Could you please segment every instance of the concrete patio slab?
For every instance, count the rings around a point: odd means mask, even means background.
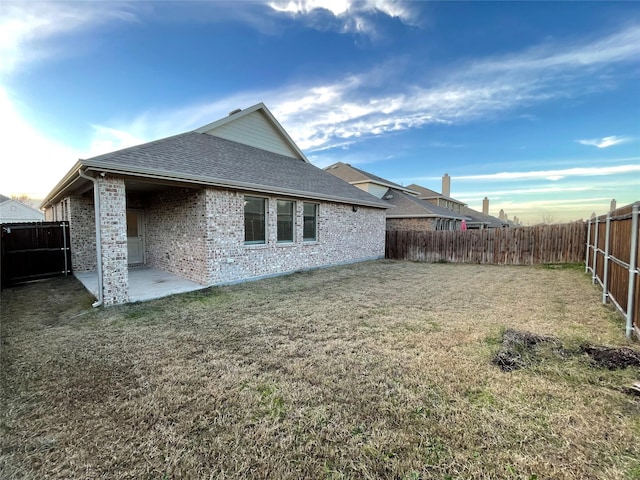
[[[207,287],[191,281],[183,279],[173,274],[157,269],[149,267],[135,267],[129,269],[128,273],[129,283],[129,294],[130,302],[144,301],[163,297],[175,294],[188,292],[206,288]],[[73,273],[85,287],[89,291],[97,298],[98,288],[98,278],[96,271],[86,272]]]

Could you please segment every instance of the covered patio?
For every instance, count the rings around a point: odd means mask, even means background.
[[[131,302],[145,301],[160,298],[179,293],[184,293],[206,288],[208,288],[197,283],[179,277],[171,273],[147,266],[141,266],[139,267],[129,267],[128,272],[129,300]],[[96,271],[91,271],[87,272],[76,272],[74,274],[87,290],[97,297],[98,291],[98,276]]]

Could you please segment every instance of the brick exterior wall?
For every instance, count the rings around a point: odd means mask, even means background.
[[[67,197],[45,210],[45,221],[68,221],[70,226],[71,259],[73,271],[78,272],[96,271],[95,213],[93,195],[88,196],[73,196]]]
[[[206,285],[209,278],[207,268],[207,235],[205,209],[205,190],[185,189],[168,189],[151,195],[144,199],[144,234],[147,265],[173,273],[183,278]],[[132,200],[128,206],[140,206]]]
[[[258,277],[285,273],[305,269],[355,262],[384,256],[384,245],[385,211],[380,209],[361,207],[355,213],[352,206],[327,202],[312,202],[319,204],[318,217],[318,242],[303,242],[303,201],[296,200],[295,238],[293,243],[277,243],[277,228],[276,201],[285,197],[257,195],[268,199],[267,243],[258,245],[244,245],[244,194],[216,189],[207,189],[207,213],[209,240],[209,273],[208,284],[230,283]]]
[[[408,231],[412,230],[425,231],[431,231],[435,230],[435,218],[417,217],[411,218],[386,218],[386,227],[387,231]]]
[[[129,301],[128,290],[127,241],[126,226],[126,193],[124,179],[117,177],[107,176],[98,178],[98,188],[100,196],[100,221],[102,252],[103,286],[103,301],[105,305],[109,305],[125,303]]]
[[[78,197],[76,196],[68,198],[68,219],[70,226],[71,254],[73,270],[79,272],[96,271],[96,265],[95,207],[94,207],[93,194],[89,197]]]

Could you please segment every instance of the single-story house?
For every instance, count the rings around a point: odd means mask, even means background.
[[[423,199],[419,197],[420,190],[414,189],[413,186],[405,187],[375,175],[342,162],[338,162],[325,168],[326,171],[375,196],[386,202],[389,206],[386,217],[386,231],[407,230],[459,230],[463,220],[468,221],[471,219],[457,211],[446,208]]]
[[[19,201],[17,201],[3,195],[0,195],[0,223],[16,223],[41,222],[44,220],[44,216],[43,212],[27,205]]]
[[[192,131],[87,159],[80,159],[46,197],[42,203],[47,220],[69,220],[74,272],[97,271],[99,285],[98,302],[107,305],[129,302],[128,273],[131,266],[148,265],[205,286],[237,282],[306,269],[342,264],[384,257],[386,202],[312,165],[263,103],[243,110],[235,110],[226,117]]]

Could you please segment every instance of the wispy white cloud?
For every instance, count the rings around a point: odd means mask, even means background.
[[[593,75],[621,64],[634,64],[640,53],[640,28],[633,25],[606,36],[574,41],[570,44],[550,43],[506,56],[491,57],[447,67],[423,77],[406,74],[408,66],[401,59],[381,63],[365,71],[347,73],[342,78],[301,84],[287,84],[278,89],[242,92],[219,100],[195,103],[178,109],[154,109],[127,117],[94,122],[92,139],[85,150],[91,155],[170,135],[198,127],[225,115],[231,110],[264,101],[296,142],[312,158],[331,158],[331,149],[342,149],[374,136],[388,135],[433,124],[462,124],[513,111],[518,115],[524,115],[528,106],[565,97],[578,97],[592,93],[594,88]],[[0,20],[0,74],[14,71],[25,63],[55,53],[48,46],[50,41],[96,25],[137,20],[136,11],[131,5],[117,2],[37,2],[5,2]],[[290,2],[271,6],[296,15],[305,15],[322,7],[331,15],[347,17],[374,10],[410,23],[412,18],[409,4],[384,1],[345,2]],[[568,176],[607,175],[606,167],[587,169],[542,170],[535,172],[506,172],[484,176],[458,178],[504,180],[533,178],[560,179]],[[627,137],[606,137],[594,140],[604,145]],[[631,164],[629,173],[638,171],[637,166]]]
[[[604,137],[595,139],[589,139],[577,140],[578,143],[589,146],[594,146],[601,149],[606,148],[622,143],[626,142],[631,139],[627,137],[615,136],[608,136]]]
[[[624,174],[640,172],[640,163],[621,165],[597,167],[581,167],[562,169],[513,172],[501,172],[488,174],[470,175],[455,176],[455,180],[466,181],[500,181],[523,180],[544,179],[554,181],[570,177],[587,177],[604,176]],[[640,157],[624,159],[630,161],[640,162]]]
[[[305,86],[289,86],[283,91],[266,93],[274,101],[270,103],[278,118],[290,126],[292,136],[303,148],[313,151],[349,139],[358,139],[416,128],[431,124],[460,124],[564,97],[576,97],[593,93],[592,75],[618,64],[634,62],[640,53],[640,29],[632,27],[601,39],[577,45],[549,45],[506,57],[490,58],[459,66],[427,81],[408,83],[404,77],[405,68],[402,64],[382,65],[369,71],[349,75],[335,82]],[[396,85],[395,90],[386,88],[384,96],[369,86],[382,84]]]
[[[135,21],[136,17],[130,4],[125,2],[99,2],[17,1],[5,0],[2,4],[2,12],[0,16],[0,75],[10,74],[25,64],[61,53],[52,41],[74,33],[116,21],[121,22]]]
[[[268,2],[268,6],[277,13],[290,15],[303,21],[311,27],[325,30],[333,27],[337,30],[346,33],[357,33],[376,37],[377,31],[374,16],[380,13],[392,18],[396,18],[408,25],[417,25],[416,11],[409,2],[400,2],[393,0],[278,0]],[[324,13],[331,16],[336,21],[333,25],[318,20],[317,16]]]
[[[177,110],[145,112],[131,120],[118,122],[109,126],[147,140],[194,128],[225,115],[230,110],[264,101],[300,147],[311,154],[365,139],[433,124],[461,124],[563,97],[577,97],[591,93],[593,69],[609,67],[620,62],[633,62],[640,53],[640,29],[630,28],[598,40],[579,45],[550,45],[507,57],[491,58],[462,65],[427,81],[406,83],[404,72],[406,68],[402,61],[383,63],[367,71],[348,74],[334,81],[311,84],[290,84],[276,90],[245,92],[224,100],[194,104]],[[386,86],[382,95],[377,86]],[[598,54],[588,54],[593,47]],[[568,77],[574,79],[565,85]]]

